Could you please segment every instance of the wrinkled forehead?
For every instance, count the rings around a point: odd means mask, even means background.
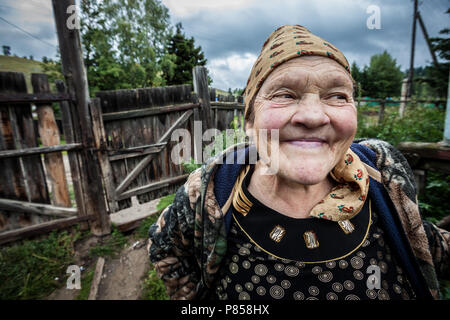
[[[275,87],[285,85],[289,87],[299,85],[305,86],[307,82],[313,82],[324,87],[344,87],[351,90],[354,84],[353,80],[347,71],[340,64],[333,60],[322,56],[307,56],[305,57],[299,57],[288,61],[276,68],[267,78],[262,85],[261,92],[272,89]]]

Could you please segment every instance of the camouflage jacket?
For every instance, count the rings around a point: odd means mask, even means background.
[[[227,219],[231,212],[230,203],[233,180],[244,166],[237,164],[230,164],[226,158],[232,156],[236,160],[236,154],[248,147],[248,144],[240,144],[231,147],[207,161],[198,169],[190,174],[185,184],[178,189],[173,203],[162,212],[157,222],[150,227],[148,248],[150,260],[154,265],[158,275],[166,285],[167,292],[171,299],[203,299],[211,292],[216,276],[224,260],[227,249],[227,234],[229,227]],[[366,150],[373,154],[374,169],[369,171],[370,177],[370,189],[376,191],[378,183],[379,194],[384,194],[381,201],[377,200],[379,212],[388,211],[395,212],[389,215],[385,225],[400,244],[396,248],[404,258],[419,291],[421,285],[422,297],[439,299],[439,284],[437,278],[450,279],[450,233],[422,220],[419,212],[416,189],[413,173],[406,160],[401,153],[389,144],[380,140],[369,139],[356,141],[352,145],[352,149]],[[231,169],[230,173],[218,173],[218,169]],[[363,162],[369,162],[362,153],[358,154]]]

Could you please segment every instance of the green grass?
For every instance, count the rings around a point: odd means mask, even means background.
[[[168,300],[169,298],[167,295],[165,286],[163,282],[159,278],[156,273],[156,271],[152,266],[147,275],[144,281],[141,297],[142,300]]]
[[[96,265],[93,266],[93,267],[87,270],[81,278],[81,288],[79,293],[75,299],[76,300],[88,300],[88,299],[90,292],[92,282]]]
[[[154,214],[150,216],[142,220],[142,221],[139,226],[134,232],[133,235],[134,233],[135,238],[140,239],[144,238],[147,239],[148,237],[148,231],[150,227],[153,223],[155,223],[159,216],[159,214]]]
[[[25,240],[11,246],[4,247],[0,249],[0,300],[17,299],[42,299],[46,297],[54,290],[65,284],[67,266],[73,263],[75,241],[81,238],[82,235],[76,227],[71,234],[66,231],[52,232],[46,238],[34,240]]]
[[[113,257],[117,255],[123,248],[128,241],[127,237],[122,233],[115,227],[113,225],[113,229],[111,235],[107,239],[104,244],[100,245],[94,247],[89,250],[90,255],[100,257]]]
[[[41,63],[42,62],[12,56],[8,56],[0,55],[0,71],[5,72],[21,72],[25,74],[25,78],[27,85],[28,92],[31,93],[32,89],[31,82],[31,73],[44,73]]]
[[[153,223],[155,223],[159,216],[162,211],[173,202],[175,195],[175,193],[173,193],[161,198],[161,199],[157,206],[158,213],[152,215],[142,220],[142,221],[137,229],[133,233],[135,238],[141,239],[143,238],[147,239],[148,237],[148,231],[150,227]]]
[[[173,203],[173,201],[175,197],[175,193],[171,194],[170,194],[162,198],[161,199],[157,206],[157,210],[161,212],[162,211],[168,206]]]
[[[144,281],[141,295],[141,299],[146,300],[168,300],[169,298],[166,293],[166,289],[164,284],[161,279],[157,276],[156,271],[152,264],[151,267]],[[175,193],[166,196],[161,199],[157,206],[158,213],[148,217],[142,221],[140,225],[134,233],[135,237],[148,239],[148,231],[150,227],[158,218],[161,212],[174,201]]]

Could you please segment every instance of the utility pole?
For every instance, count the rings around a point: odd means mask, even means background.
[[[420,12],[417,12],[417,18],[419,22],[419,24],[421,28],[428,46],[430,53],[432,57],[434,66],[437,68],[439,67],[439,63],[438,62],[430,40],[424,23],[421,16]]]
[[[416,26],[418,7],[418,0],[414,0],[414,12],[413,17],[412,34],[411,45],[410,66],[408,78],[408,81],[407,98],[410,98],[412,93],[412,85],[414,73],[414,60],[415,46],[416,30]]]
[[[450,72],[449,75],[449,80],[448,87],[447,102],[446,113],[445,124],[443,141],[442,141],[444,145],[450,147]]]

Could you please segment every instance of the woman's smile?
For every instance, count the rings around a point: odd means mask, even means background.
[[[320,149],[326,146],[327,145],[327,141],[323,139],[319,138],[299,138],[297,139],[293,139],[285,140],[284,142],[291,146],[298,147],[305,149]]]

